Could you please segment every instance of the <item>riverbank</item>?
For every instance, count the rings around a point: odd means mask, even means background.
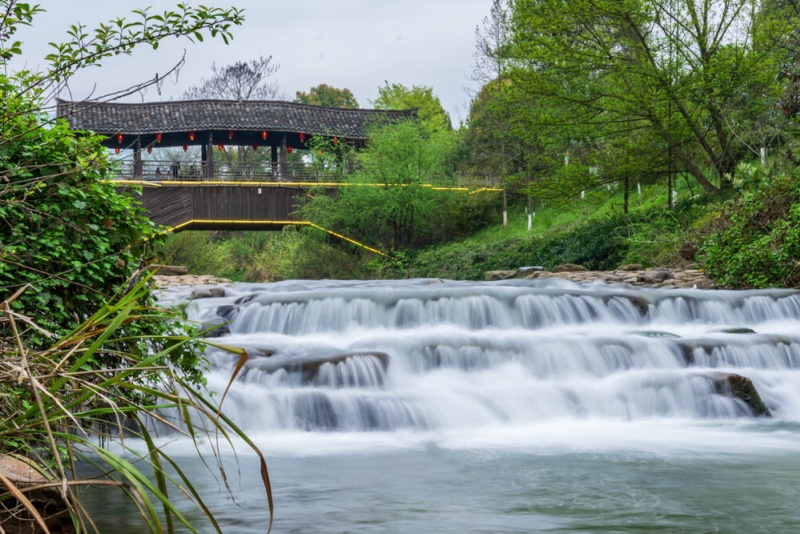
[[[486,281],[516,278],[532,279],[543,278],[561,278],[577,283],[601,283],[639,287],[667,288],[672,289],[719,289],[718,285],[701,270],[697,269],[675,269],[662,267],[646,269],[637,264],[621,266],[615,270],[597,271],[591,271],[580,265],[567,264],[554,267],[551,272],[538,267],[523,267],[516,270],[488,271],[485,276]]]
[[[620,266],[617,270],[603,271],[591,271],[577,265],[561,265],[549,271],[534,267],[522,268],[515,270],[488,271],[485,280],[490,281],[517,278],[533,279],[540,278],[561,278],[577,283],[603,283],[638,287],[700,289],[717,289],[718,285],[702,271],[697,269],[681,269],[661,268],[645,269],[638,265]],[[158,288],[167,288],[208,285],[219,286],[229,285],[233,283],[230,279],[206,275],[181,274],[183,275],[156,275],[154,279]]]

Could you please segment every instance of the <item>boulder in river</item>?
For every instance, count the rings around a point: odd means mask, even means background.
[[[214,317],[202,323],[201,327],[201,331],[205,331],[204,336],[210,338],[222,337],[231,333],[226,319],[222,317]]]
[[[513,270],[498,270],[494,271],[490,271],[486,272],[485,277],[485,281],[494,281],[511,279],[516,276],[517,271]]]
[[[190,299],[218,298],[225,296],[225,292],[224,288],[216,287],[212,287],[208,288],[204,288],[196,289],[191,292]]]
[[[769,409],[764,402],[750,379],[741,375],[730,373],[715,373],[712,378],[719,393],[737,398],[743,401],[751,411],[753,415],[760,416],[770,416],[771,414]]]

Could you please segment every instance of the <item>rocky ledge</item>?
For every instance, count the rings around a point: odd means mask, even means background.
[[[224,278],[220,278],[209,275],[193,275],[189,274],[173,276],[157,275],[153,276],[158,288],[185,286],[212,285],[232,284],[231,280]]]
[[[486,273],[486,281],[520,278],[532,279],[541,278],[560,278],[579,283],[603,282],[609,284],[614,284],[643,287],[715,289],[719,286],[702,271],[695,269],[684,269],[658,268],[646,269],[637,264],[623,265],[614,270],[608,271],[591,271],[580,265],[570,264],[563,264],[555,267],[549,271],[541,267],[523,267],[516,270],[508,270],[490,271]]]

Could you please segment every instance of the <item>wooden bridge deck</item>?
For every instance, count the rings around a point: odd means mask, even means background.
[[[175,231],[186,230],[246,229],[253,230],[279,230],[287,224],[294,224],[301,221],[293,214],[298,199],[306,194],[308,187],[288,184],[265,183],[227,184],[208,182],[179,183],[174,182],[148,182],[143,185],[140,200],[154,224],[170,227]]]
[[[321,187],[330,190],[350,185],[342,182],[312,182],[238,181],[190,181],[168,180],[160,181],[118,180],[119,186],[123,191],[131,185],[141,186],[140,201],[148,213],[148,217],[156,224],[168,227],[174,231],[191,230],[279,230],[288,225],[312,224],[298,218],[294,213],[301,199],[305,197],[311,187]],[[485,187],[476,188],[436,186],[425,184],[433,189],[475,193],[483,191],[500,191],[500,189]],[[385,187],[385,184],[362,184],[366,186]]]

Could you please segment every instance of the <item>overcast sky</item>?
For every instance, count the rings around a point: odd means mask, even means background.
[[[184,90],[210,74],[213,62],[219,66],[270,55],[281,67],[275,78],[290,101],[298,90],[305,91],[320,83],[351,89],[362,107],[370,107],[384,81],[432,87],[455,122],[466,117],[469,99],[466,87],[476,88],[469,78],[474,61],[475,29],[489,12],[491,0],[204,0],[192,2],[223,7],[234,5],[245,9],[245,25],[234,29],[234,39],[228,47],[215,38],[199,44],[173,40],[163,44],[157,51],[141,48],[131,56],[107,61],[103,67],[88,70],[70,81],[71,98],[78,99],[102,95],[160,75],[169,70],[186,52],[185,63],[177,79],[165,83],[160,94],[153,89],[128,101],[154,101],[180,97]],[[37,0],[47,12],[37,16],[32,29],[18,34],[23,41],[23,60],[29,68],[37,68],[48,51],[47,42],[66,40],[66,28],[76,21],[93,28],[98,22],[125,15],[132,9],[151,5],[159,11],[174,5],[179,1]]]

